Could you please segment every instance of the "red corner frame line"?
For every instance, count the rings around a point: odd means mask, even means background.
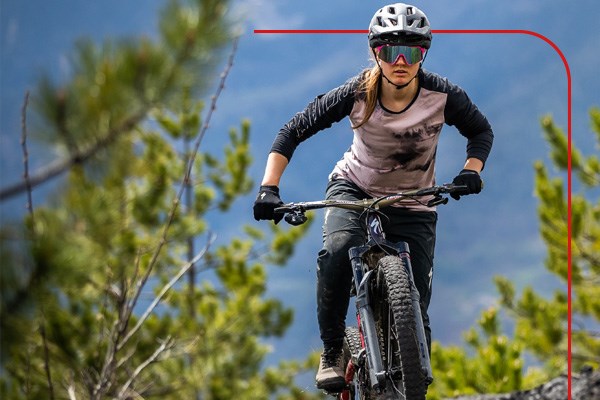
[[[571,223],[572,201],[572,174],[571,174],[572,162],[572,80],[570,68],[567,60],[559,47],[547,37],[534,31],[526,30],[497,30],[493,29],[471,30],[458,30],[451,29],[447,30],[431,30],[435,34],[513,34],[530,35],[542,40],[551,46],[560,57],[565,67],[567,78],[567,101],[568,115],[567,119],[568,129],[568,200],[567,204],[568,230],[567,248],[568,254],[568,399],[571,400],[572,396],[571,392],[572,384],[572,359],[571,355],[572,351],[572,343],[571,339],[572,333],[572,275],[571,271],[572,255],[572,245],[571,241],[572,231]],[[368,30],[342,30],[336,29],[326,30],[307,29],[303,30],[254,30],[254,34],[368,34]]]

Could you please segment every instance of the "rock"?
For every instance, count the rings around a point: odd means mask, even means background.
[[[531,390],[515,392],[506,394],[499,394],[495,395],[491,394],[482,395],[462,396],[453,398],[452,400],[568,400],[568,377],[565,375],[556,378]],[[585,368],[581,373],[572,375],[572,395],[571,400],[600,400],[600,371],[594,371],[590,368]]]

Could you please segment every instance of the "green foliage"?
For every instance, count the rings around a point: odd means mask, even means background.
[[[251,158],[249,154],[249,122],[245,121],[242,125],[239,135],[236,130],[231,130],[229,135],[231,144],[225,148],[225,159],[222,165],[218,165],[215,160],[211,159],[209,164],[214,166],[210,175],[211,181],[223,192],[223,198],[219,204],[219,208],[224,211],[230,209],[233,199],[241,192],[248,192],[251,188],[251,182],[244,177],[247,169],[251,163]]]
[[[528,349],[544,362],[547,369],[556,373],[566,369],[567,343],[568,294],[566,289],[569,275],[569,244],[571,249],[570,267],[572,296],[572,348],[573,370],[578,371],[583,365],[600,366],[600,340],[596,334],[600,320],[600,289],[598,285],[600,278],[600,202],[595,191],[600,185],[600,172],[597,155],[585,156],[571,143],[571,170],[573,181],[570,215],[571,234],[569,243],[569,215],[565,178],[558,176],[551,178],[547,168],[540,162],[536,163],[536,193],[540,200],[538,211],[540,218],[540,230],[548,249],[546,268],[561,279],[565,288],[556,292],[552,299],[544,300],[529,287],[524,290],[521,300],[510,308],[517,317],[517,334],[525,342]],[[551,155],[554,164],[564,174],[568,168],[568,140],[563,131],[556,126],[550,117],[546,117],[541,121],[546,137],[552,148]],[[600,111],[596,107],[590,110],[591,122],[600,146],[599,119]]]
[[[428,393],[428,398],[439,399],[465,394],[488,393],[503,393],[522,389],[524,382],[527,378],[522,376],[523,361],[522,356],[522,345],[517,341],[512,340],[502,333],[497,307],[492,307],[483,312],[478,324],[478,329],[473,328],[465,334],[465,339],[468,349],[452,346],[445,348],[435,341],[432,346],[432,356],[435,380]]]
[[[88,41],[79,42],[73,61],[73,78],[59,85],[44,77],[35,95],[37,108],[36,133],[61,153],[77,160],[50,200],[27,216],[21,226],[2,227],[1,303],[1,356],[0,397],[15,399],[43,398],[252,399],[316,399],[322,395],[304,392],[294,385],[295,376],[318,363],[314,355],[304,362],[284,362],[278,367],[264,368],[265,356],[271,351],[264,341],[284,334],[294,316],[279,300],[266,297],[267,269],[264,253],[273,248],[272,258],[283,265],[293,253],[295,243],[306,231],[307,227],[265,233],[251,226],[225,244],[203,243],[209,229],[207,216],[229,210],[253,187],[247,172],[251,163],[249,122],[245,121],[225,137],[222,157],[198,151],[204,130],[201,114],[205,107],[197,99],[210,80],[222,46],[232,39],[224,15],[227,2],[211,0],[170,1],[161,18],[161,37],[155,42],[148,39],[107,42],[99,47]],[[176,279],[186,275],[186,283]]]
[[[598,327],[600,323],[600,245],[600,201],[597,190],[600,186],[600,164],[596,153],[585,157],[572,144],[572,154],[571,169],[573,178],[577,178],[578,185],[574,183],[571,199],[571,235],[570,239],[571,255],[572,317],[573,324],[572,347],[573,367],[576,372],[585,364],[600,367],[600,339],[597,335]],[[559,274],[565,280],[568,256],[566,234],[559,246],[555,237],[550,231],[557,225],[548,220],[552,219],[561,221],[560,230],[566,232],[566,209],[551,201],[552,197],[563,192],[564,182],[561,178],[547,179],[547,172],[542,166],[538,166],[537,187],[541,202],[539,214],[547,216],[542,225],[542,231],[549,248],[549,256],[546,260],[547,269]],[[556,127],[550,118],[545,118],[544,123],[545,132],[554,152],[561,148],[560,142],[564,142],[565,134]],[[598,142],[596,147],[600,149],[600,109],[595,107],[590,110],[591,126]],[[560,298],[554,300],[552,306],[565,306],[568,297],[564,292]],[[561,164],[556,164],[564,173],[568,166]],[[560,350],[564,351],[564,345]]]
[[[273,224],[271,227],[274,234],[274,238],[269,252],[268,261],[277,265],[284,265],[290,256],[293,255],[295,244],[299,239],[305,235],[314,220],[314,216],[311,212],[306,214],[308,221],[302,225],[287,230],[287,231]]]
[[[478,326],[484,337],[474,328],[464,336],[471,353],[457,347],[444,348],[434,342],[432,358],[436,380],[431,391],[433,399],[469,393],[505,392],[530,388],[566,372],[568,351],[568,296],[567,287],[570,273],[572,288],[572,357],[574,373],[586,365],[598,368],[600,364],[600,339],[597,334],[600,321],[600,213],[600,201],[597,190],[600,185],[600,162],[595,154],[585,156],[571,142],[571,173],[574,181],[570,212],[564,175],[569,167],[569,140],[562,130],[555,125],[551,117],[547,116],[541,122],[547,140],[551,147],[550,158],[559,171],[557,176],[551,176],[545,164],[539,161],[534,164],[536,174],[535,189],[539,202],[538,211],[541,236],[546,244],[548,252],[545,262],[547,270],[564,284],[548,299],[536,292],[534,287],[526,286],[518,297],[513,282],[504,277],[496,277],[495,282],[500,296],[499,305],[514,322],[512,338],[500,335],[496,307],[485,311]],[[592,129],[600,146],[600,109],[592,108],[590,112]],[[536,361],[526,368],[524,360],[528,358]],[[569,216],[571,256],[569,264]]]

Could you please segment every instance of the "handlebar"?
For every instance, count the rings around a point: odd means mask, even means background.
[[[342,208],[356,210],[366,210],[370,209],[374,210],[394,204],[404,199],[427,196],[434,196],[425,205],[429,207],[448,203],[448,198],[442,195],[456,194],[463,195],[468,193],[467,187],[463,185],[444,184],[442,185],[425,188],[410,190],[391,195],[376,198],[352,201],[350,200],[325,200],[284,204],[273,211],[277,214],[285,214],[285,220],[292,225],[299,225],[306,222],[307,218],[305,212],[311,210],[332,207]]]

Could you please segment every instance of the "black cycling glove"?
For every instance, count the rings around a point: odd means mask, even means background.
[[[461,196],[471,194],[476,194],[481,192],[483,186],[483,182],[478,172],[468,169],[464,169],[454,178],[452,183],[456,185],[466,186],[466,190],[453,193],[451,195],[455,200],[459,200]]]
[[[276,186],[265,185],[260,187],[258,194],[253,207],[254,217],[257,220],[273,220],[277,224],[283,218],[283,214],[275,214],[274,209],[284,204],[283,203],[279,195],[279,188]]]

